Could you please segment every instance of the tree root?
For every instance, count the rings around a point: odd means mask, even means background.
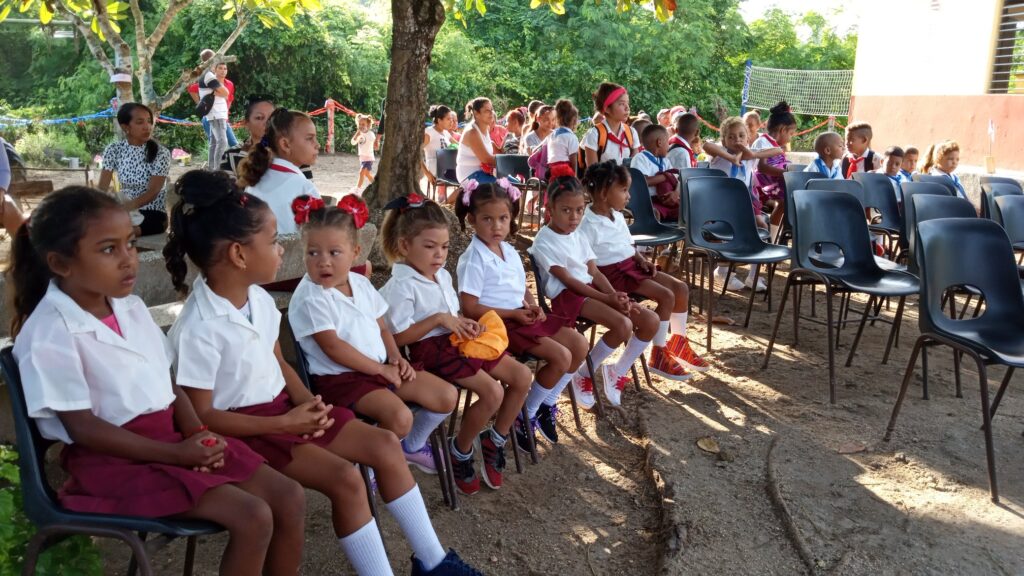
[[[773,456],[779,437],[775,436],[772,440],[768,452],[766,466],[767,483],[766,488],[775,511],[783,525],[787,536],[810,573],[814,575],[821,573],[810,550],[801,535],[781,494],[773,463]]]

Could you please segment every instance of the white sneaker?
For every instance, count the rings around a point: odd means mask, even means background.
[[[767,286],[765,282],[763,277],[758,277],[756,289],[757,293],[764,292],[767,290]],[[752,272],[746,279],[743,284],[745,288],[751,288],[753,277]]]
[[[627,375],[620,375],[616,373],[613,366],[609,364],[604,364],[601,368],[604,390],[609,402],[614,406],[621,406],[621,398],[622,392],[631,378]]]
[[[738,279],[737,275],[734,272],[729,278],[727,289],[731,291],[739,291],[743,290],[744,286],[743,282]],[[722,283],[725,281],[725,277],[728,271],[728,267],[717,267],[714,275],[717,283]]]
[[[590,377],[584,377],[579,372],[575,372],[572,378],[572,384],[574,391],[575,398],[578,404],[585,409],[590,409],[595,405],[596,401],[594,394],[593,379]]]

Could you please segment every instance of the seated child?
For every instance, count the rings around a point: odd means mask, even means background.
[[[612,162],[602,162],[588,168],[583,183],[593,202],[586,208],[579,230],[587,239],[595,255],[598,268],[615,290],[647,297],[655,302],[659,323],[649,360],[650,370],[669,379],[685,380],[691,377],[687,369],[703,372],[710,367],[691,347],[685,333],[688,307],[688,288],[685,283],[657,270],[654,264],[637,251],[621,211],[626,207],[629,197],[630,171]],[[667,338],[671,327],[673,337]]]
[[[303,197],[295,202],[296,220],[300,223],[305,244],[306,273],[296,288],[288,308],[290,326],[308,362],[312,384],[326,402],[368,417],[400,437],[406,460],[425,473],[436,474],[436,468],[427,438],[456,406],[457,392],[454,386],[426,372],[414,370],[402,356],[385,322],[387,305],[366,276],[350,272],[352,263],[359,255],[358,232],[369,216],[366,206],[356,195],[347,195],[334,207],[327,207],[318,199]],[[415,413],[411,412],[406,403],[416,404]]]
[[[331,499],[334,534],[359,575],[392,574],[377,525],[371,514],[365,486],[353,462],[373,467],[385,507],[393,514],[414,553],[412,574],[464,574],[464,564],[452,550],[446,554],[433,529],[423,499],[402,453],[401,443],[392,431],[359,421],[347,407],[330,405],[311,393],[283,357],[278,340],[281,317],[273,298],[258,285],[272,280],[281,264],[282,249],[277,240],[275,215],[260,198],[238,191],[224,173],[194,170],[180,177],[175,187],[181,200],[173,207],[171,229],[164,255],[175,288],[185,293],[186,257],[200,270],[183,310],[168,334],[177,352],[176,375],[202,419],[213,431],[239,437],[277,470]]]
[[[761,136],[760,131],[763,126],[763,121],[758,110],[754,109],[747,112],[742,116],[743,121],[746,127],[747,133],[747,145],[752,146],[755,141]]]
[[[843,137],[835,132],[825,132],[818,135],[815,140],[814,147],[818,157],[805,168],[803,172],[816,172],[826,179],[844,179],[838,161],[843,157],[844,151]]]
[[[210,433],[170,374],[172,359],[166,337],[152,319],[144,302],[132,293],[139,268],[135,237],[129,214],[114,197],[87,187],[71,186],[48,194],[33,212],[31,224],[20,227],[15,237],[8,279],[13,298],[14,357],[22,378],[27,409],[43,438],[64,442],[59,462],[70,476],[57,494],[61,505],[76,512],[206,520],[220,524],[228,531],[228,542],[220,563],[221,574],[296,574],[300,570],[306,504],[301,486],[264,464],[265,460],[240,441]]]
[[[957,196],[968,199],[965,189],[955,172],[959,164],[960,150],[958,143],[952,140],[947,140],[936,144],[931,145],[926,152],[920,173],[925,174],[940,175],[949,179],[957,190]]]
[[[612,406],[621,406],[621,394],[629,380],[630,369],[658,331],[658,318],[653,312],[632,302],[627,293],[615,289],[597,267],[596,257],[586,237],[577,230],[585,211],[586,197],[580,181],[570,176],[551,180],[548,191],[551,220],[538,233],[529,251],[543,275],[544,292],[551,300],[551,313],[573,319],[582,316],[608,329],[591,351],[592,364],[601,371],[605,394]],[[572,378],[576,400],[587,409],[595,404],[593,375],[584,362]],[[625,348],[618,362],[613,365],[602,364],[619,345],[624,343]]]
[[[525,270],[517,252],[505,239],[516,232],[519,191],[506,180],[500,178],[497,183],[463,184],[460,200],[456,204],[456,212],[463,225],[468,221],[475,232],[471,243],[458,260],[457,273],[461,308],[468,317],[478,319],[491,310],[504,320],[508,336],[508,350],[515,354],[529,353],[545,362],[538,371],[524,403],[531,428],[520,418],[516,422],[516,437],[520,446],[528,452],[530,431],[536,427],[550,443],[558,443],[555,406],[559,397],[586,356],[588,346],[586,338],[575,329],[576,318],[567,318],[554,314],[546,315],[537,304],[527,287]]]
[[[905,181],[912,181],[912,176],[916,169],[919,157],[919,149],[913,146],[907,146],[903,148],[904,150],[904,155],[903,164],[900,171]]]
[[[721,144],[709,142],[704,143],[704,150],[712,159],[709,167],[721,170],[731,177],[736,178],[743,182],[749,192],[754,172],[760,159],[769,158],[785,152],[779,147],[768,148],[753,153],[747,145],[747,133],[744,121],[737,117],[729,117],[721,124]],[[717,280],[728,283],[728,290],[742,290],[745,286],[761,292],[767,290],[767,286],[763,278],[759,278],[756,287],[753,286],[754,276],[754,267],[750,267],[749,273],[744,283],[728,273],[729,265],[720,265],[715,272]],[[769,227],[762,211],[762,205],[759,197],[751,192],[751,200],[757,225],[761,228],[768,229]]]
[[[679,207],[678,172],[667,158],[668,148],[668,132],[663,126],[656,124],[649,124],[641,134],[641,139],[644,144],[644,150],[631,161],[630,167],[644,174],[653,206],[661,221],[678,221]]]
[[[393,264],[391,278],[380,291],[388,305],[388,323],[398,346],[409,346],[410,361],[415,369],[427,371],[474,393],[477,399],[462,415],[461,427],[451,443],[451,457],[456,486],[464,494],[470,495],[480,491],[480,480],[474,469],[474,443],[478,438],[483,454],[481,469],[485,483],[493,489],[501,489],[505,463],[504,446],[529,390],[532,379],[530,370],[503,352],[492,360],[464,357],[450,339],[453,333],[460,339],[472,339],[481,335],[481,326],[477,321],[461,316],[459,298],[453,286],[451,275],[444,267],[448,256],[449,228],[444,212],[438,205],[415,194],[394,199],[384,208],[388,211],[381,228],[383,253]],[[495,418],[493,426],[488,426],[491,417]]]
[[[669,149],[667,156],[672,167],[678,170],[697,167],[697,152],[700,147],[700,122],[696,115],[685,113],[677,116],[674,126],[674,133],[669,140]]]
[[[881,158],[870,149],[873,133],[870,124],[863,122],[856,122],[849,125],[846,130],[846,143],[847,153],[843,158],[841,167],[843,177],[850,180],[855,172],[869,172],[881,168]]]
[[[566,175],[571,176],[576,176],[579,147],[579,140],[575,133],[578,122],[578,112],[572,101],[565,99],[559,99],[555,105],[555,114],[557,121],[557,127],[547,139],[548,179]]]
[[[754,178],[753,188],[763,205],[772,207],[770,219],[771,239],[776,237],[784,215],[786,205],[784,195],[785,188],[783,176],[788,163],[784,151],[798,128],[796,119],[786,102],[782,101],[770,110],[770,114],[767,124],[767,132],[758,137],[751,146],[751,150],[756,152],[767,149],[778,148],[784,152],[767,158],[760,159]]]
[[[903,163],[905,159],[905,152],[901,147],[895,146],[891,146],[885,150],[885,158],[883,164],[883,168],[876,172],[883,173],[890,179],[897,202],[902,213],[902,192],[901,187],[902,183],[909,180],[904,178],[902,168]]]

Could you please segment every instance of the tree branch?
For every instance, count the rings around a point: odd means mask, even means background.
[[[146,47],[152,52],[154,52],[169,28],[177,14],[183,9],[192,3],[192,0],[170,0],[169,4],[160,21],[146,40]]]
[[[129,0],[130,8],[134,19],[135,27],[136,49],[140,59],[146,51],[145,37],[146,35],[144,18],[138,0]]]
[[[97,19],[98,25],[108,43],[120,58],[120,66],[126,70],[130,71],[132,67],[131,52],[130,48],[118,32],[112,27],[104,0],[92,0],[93,9]]]
[[[69,19],[84,39],[91,53],[105,71],[110,75],[114,73],[114,67],[105,51],[98,37],[93,33],[89,24],[76,14],[70,10],[62,3],[58,2],[55,6],[57,12]]]
[[[173,86],[160,98],[154,100],[157,109],[161,110],[173,105],[188,86],[208,70],[219,63],[236,61],[238,57],[230,56],[224,56],[253,17],[249,11],[238,16],[236,28],[225,40],[212,58],[190,70],[183,71]]]

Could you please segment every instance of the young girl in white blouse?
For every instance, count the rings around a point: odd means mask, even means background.
[[[392,335],[385,323],[387,304],[365,276],[351,272],[351,264],[359,255],[358,232],[370,216],[366,205],[355,195],[347,195],[334,207],[326,207],[320,199],[303,197],[295,218],[301,224],[305,250],[306,275],[300,281],[289,303],[288,316],[291,329],[305,355],[314,388],[327,403],[344,407],[371,418],[401,438],[406,460],[426,473],[436,474],[436,468],[427,438],[455,407],[458,394],[454,386],[424,371],[415,371],[401,355]],[[416,403],[415,417],[405,402]]]
[[[294,200],[300,196],[321,197],[315,185],[303,175],[300,167],[315,164],[319,151],[316,127],[306,114],[277,107],[267,120],[265,136],[253,148],[239,166],[239,186],[246,187],[246,192],[261,199],[269,205],[277,220],[278,234],[292,234],[298,232],[298,227],[295,223],[291,207]]]
[[[457,488],[469,496],[480,490],[480,480],[474,469],[474,444],[478,437],[483,454],[482,469],[484,480],[492,489],[499,489],[503,484],[504,447],[514,421],[521,409],[531,382],[530,370],[504,353],[492,360],[464,357],[451,341],[452,334],[461,339],[473,339],[481,334],[481,324],[460,315],[460,304],[449,273],[444,267],[448,256],[449,231],[444,212],[437,204],[414,193],[394,200],[384,207],[388,212],[382,224],[381,241],[385,256],[393,263],[391,280],[380,290],[388,305],[388,322],[398,346],[408,346],[411,363],[417,369],[422,369],[473,392],[478,399],[462,414],[461,427],[451,443],[451,461]],[[487,425],[494,416],[494,426]]]
[[[955,172],[958,166],[960,157],[960,148],[957,142],[952,140],[948,140],[932,145],[926,151],[920,173],[943,176],[949,179],[956,191],[958,196],[967,199],[965,189]]]
[[[578,121],[578,111],[571,100],[561,99],[555,103],[555,113],[558,126],[547,140],[547,158],[550,179],[562,176],[576,176],[578,155],[580,144],[575,132]]]
[[[597,266],[597,258],[586,237],[577,230],[585,211],[586,197],[580,181],[573,177],[562,177],[550,181],[548,192],[550,222],[539,231],[529,251],[544,276],[543,282],[547,296],[552,299],[550,307],[552,313],[568,318],[584,317],[606,327],[607,331],[590,352],[593,365],[600,366],[605,394],[613,405],[620,406],[622,392],[629,379],[628,373],[633,364],[648,346],[658,329],[658,317],[649,310],[633,303],[626,292],[615,289]],[[584,362],[572,377],[576,400],[589,409],[595,402],[592,374]],[[616,364],[602,364],[619,345],[625,343],[625,349]]]
[[[648,362],[650,370],[670,379],[685,380],[691,377],[687,370],[705,372],[710,366],[692,349],[686,336],[688,301],[688,287],[684,282],[657,270],[654,264],[637,251],[622,213],[628,204],[631,179],[629,170],[610,161],[589,167],[582,183],[592,199],[583,216],[579,230],[588,240],[595,255],[598,268],[614,288],[628,294],[637,294],[655,301],[659,323]],[[671,340],[668,335],[671,328]]]
[[[599,85],[592,97],[595,111],[595,126],[587,131],[580,145],[584,151],[587,166],[603,161],[612,160],[621,165],[624,159],[632,157],[638,153],[641,145],[637,131],[626,123],[630,116],[629,96],[625,88],[613,83],[606,82]],[[604,117],[600,121],[596,120],[598,115]]]
[[[586,356],[588,348],[586,338],[574,329],[576,318],[544,313],[527,287],[525,270],[518,252],[505,240],[510,234],[515,235],[520,191],[505,179],[500,179],[495,183],[478,184],[472,181],[465,183],[456,204],[456,212],[463,226],[468,221],[475,233],[469,247],[459,258],[457,272],[461,308],[468,317],[478,319],[492,309],[502,318],[506,327],[510,351],[516,354],[530,353],[546,363],[538,371],[524,403],[531,427],[538,428],[545,439],[553,443],[558,443],[555,406],[559,397]],[[520,446],[529,451],[528,427],[520,418],[516,420],[516,436]]]
[[[175,288],[185,292],[186,257],[200,270],[187,301],[169,336],[177,351],[176,374],[199,414],[213,431],[238,436],[279,471],[331,499],[334,534],[359,575],[392,574],[376,523],[371,515],[363,482],[352,461],[374,468],[380,493],[414,551],[412,574],[476,574],[452,568],[464,565],[452,550],[446,555],[433,529],[418,488],[403,457],[399,441],[393,432],[358,421],[348,408],[327,404],[308,390],[282,356],[278,339],[281,316],[272,297],[258,285],[272,280],[281,264],[282,249],[277,240],[275,216],[263,200],[238,190],[224,173],[192,171],[179,178],[176,188],[181,200],[173,207],[171,232],[164,254]]]
[[[14,353],[21,374],[28,412],[45,438],[66,443],[60,461],[70,477],[58,493],[61,505],[78,512],[211,520],[227,528],[230,537],[219,569],[226,574],[296,574],[300,567],[303,542],[304,496],[300,486],[264,465],[261,458],[241,442],[209,432],[187,398],[170,378],[171,353],[164,336],[139,297],[132,295],[139,263],[129,214],[112,197],[92,189],[75,186],[49,194],[33,212],[31,226],[22,226],[15,237],[8,281],[12,289]]]

